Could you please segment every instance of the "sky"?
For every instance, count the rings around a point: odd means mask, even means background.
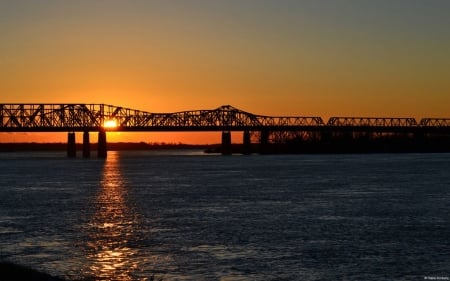
[[[292,0],[173,0],[154,1],[146,0],[39,0],[0,0],[0,103],[105,103],[152,112],[172,112],[197,109],[213,109],[226,104],[257,114],[284,116],[321,116],[325,119],[336,116],[450,117],[450,1],[444,0]],[[115,141],[215,142],[220,142],[220,135],[150,133],[110,135]],[[40,141],[65,140],[66,135],[0,133],[0,141],[19,141],[23,139]]]

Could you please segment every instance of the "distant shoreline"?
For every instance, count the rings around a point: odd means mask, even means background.
[[[307,142],[276,144],[267,144],[263,146],[260,144],[252,144],[245,150],[243,144],[231,144],[231,154],[361,154],[384,153],[450,153],[449,139],[440,140],[427,143],[416,143],[405,140],[386,139],[379,141],[339,141],[332,143],[315,143]],[[172,143],[156,143],[134,142],[116,142],[107,144],[108,151],[167,150],[184,150],[189,149],[201,150],[207,153],[222,153],[222,148],[221,144],[194,144]],[[42,151],[67,151],[67,143],[48,143],[26,142],[18,143],[0,143],[0,153],[11,152]],[[97,151],[97,143],[90,143],[90,151]],[[83,147],[81,143],[77,143],[76,146],[77,151],[82,151]]]
[[[167,149],[194,149],[211,150],[215,150],[221,145],[217,144],[205,145],[174,143],[153,143],[137,142],[139,143],[131,142],[119,142],[115,143],[108,143],[108,150],[112,151],[123,150],[144,150]],[[63,151],[67,150],[67,143],[48,143],[26,142],[21,142],[19,143],[0,143],[0,152],[30,151]],[[91,144],[91,151],[95,151],[97,148],[97,144]],[[78,143],[77,146],[77,150],[82,150],[82,144]]]

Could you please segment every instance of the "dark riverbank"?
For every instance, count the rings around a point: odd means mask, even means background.
[[[55,277],[45,273],[43,273],[25,266],[15,264],[8,262],[0,262],[0,280],[3,281],[29,281],[27,280],[34,281],[66,281],[58,277]]]
[[[368,139],[357,139],[345,140],[339,139],[332,142],[328,141],[305,141],[295,140],[283,143],[274,143],[258,144],[254,143],[245,148],[243,144],[232,144],[229,151],[233,154],[298,154],[345,154],[390,153],[446,153],[450,152],[450,137],[443,137],[441,138],[432,138],[419,141],[409,138],[388,138],[372,140]],[[206,153],[222,153],[222,148],[221,144],[205,144],[197,145],[193,144],[171,143],[119,142],[117,143],[108,143],[108,151],[115,151],[138,150],[166,150],[193,149],[202,150]],[[40,143],[30,142],[28,143],[0,143],[0,152],[41,151],[67,151],[67,143]],[[76,144],[76,151],[82,151],[82,144]],[[92,151],[97,150],[97,144],[93,143],[90,149]]]
[[[160,143],[149,143],[141,142],[137,143],[127,142],[120,142],[116,143],[108,143],[108,151],[125,150],[146,150],[169,149],[200,149],[204,150],[211,149],[215,149],[220,145],[200,145],[182,144]],[[42,143],[31,142],[27,143],[0,143],[0,152],[28,151],[63,151],[67,150],[67,143]],[[97,144],[91,144],[91,151],[95,151],[97,148]],[[76,144],[78,151],[82,150],[82,144]]]
[[[20,265],[5,261],[0,261],[0,281],[70,281],[65,279],[58,277],[53,276],[22,265]],[[79,279],[69,279],[72,281],[92,281],[97,280],[96,278],[91,276],[92,277],[82,277]],[[154,275],[152,275],[146,280],[151,281],[163,281],[163,279]]]

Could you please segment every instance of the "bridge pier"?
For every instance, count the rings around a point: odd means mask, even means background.
[[[69,132],[68,134],[67,151],[67,156],[70,158],[72,158],[76,157],[76,148],[75,133],[73,132]]]
[[[243,149],[242,153],[246,155],[252,154],[251,153],[251,143],[250,132],[248,131],[244,131],[243,136]]]
[[[87,131],[86,130],[83,134],[83,157],[85,158],[89,158],[90,156],[90,145],[89,132]]]
[[[430,144],[426,141],[430,139],[428,135],[428,138],[426,134],[423,130],[420,129],[417,129],[413,134],[413,141],[415,148],[413,148],[417,151],[421,152],[425,152],[433,146],[428,145]]]
[[[97,152],[98,158],[106,158],[107,156],[107,144],[106,133],[104,130],[100,130],[98,133],[98,143]]]
[[[269,152],[269,147],[268,149],[269,141],[269,131],[265,130],[262,130],[260,133],[260,138],[259,153],[261,154],[265,154]]]
[[[222,134],[222,140],[221,151],[222,155],[230,155],[232,154],[231,137],[231,132],[229,131],[223,131]]]

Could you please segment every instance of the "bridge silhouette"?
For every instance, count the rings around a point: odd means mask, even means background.
[[[450,136],[450,118],[424,118],[418,121],[414,118],[370,117],[332,117],[325,123],[321,117],[285,116],[269,116],[259,115],[240,110],[229,105],[222,106],[212,110],[197,110],[168,113],[154,113],[117,106],[104,104],[0,104],[0,132],[68,132],[68,157],[76,157],[75,132],[83,132],[83,157],[90,157],[89,132],[98,132],[98,157],[107,157],[107,146],[106,133],[112,131],[130,132],[134,131],[157,132],[196,132],[216,131],[222,133],[222,154],[231,154],[231,131],[243,131],[243,153],[250,153],[252,143],[259,143],[260,153],[271,144],[281,144],[296,141],[300,143],[331,143],[341,139],[382,138],[388,136],[401,136],[415,139],[423,143],[423,139],[438,138],[448,140]],[[105,126],[111,120],[116,125],[112,127]]]

